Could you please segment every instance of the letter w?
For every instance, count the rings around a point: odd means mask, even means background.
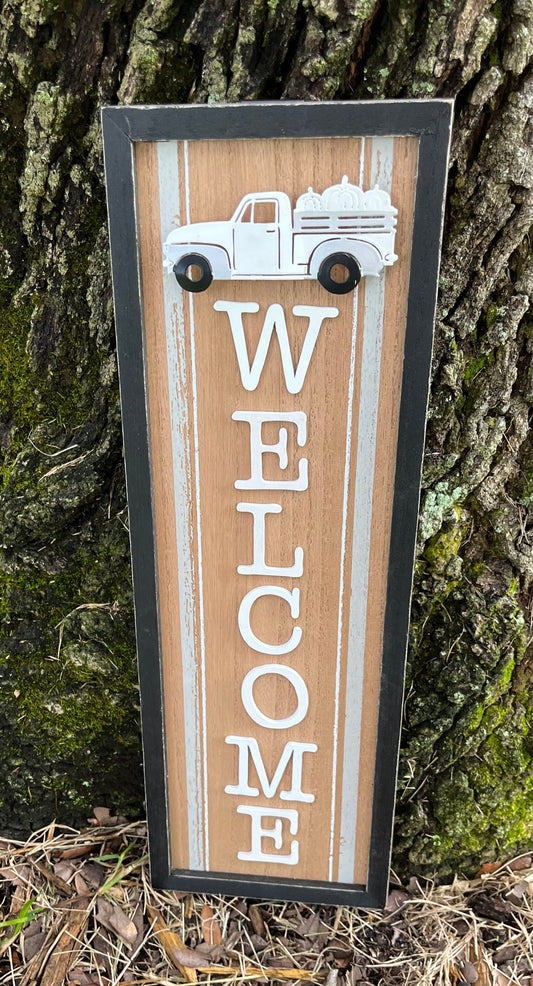
[[[244,303],[220,300],[214,303],[214,309],[218,311],[226,311],[229,316],[232,334],[243,387],[249,391],[255,390],[259,384],[273,333],[277,335],[286,387],[289,393],[294,394],[299,393],[302,388],[322,323],[325,318],[334,318],[340,313],[337,308],[297,305],[292,308],[293,315],[309,318],[309,324],[297,366],[294,367],[290,346],[284,311],[280,304],[273,304],[268,307],[254,359],[250,365],[242,317],[244,313],[255,313],[259,311],[259,305],[255,303]]]
[[[228,736],[224,739],[227,744],[236,744],[239,748],[238,784],[225,786],[225,793],[232,794],[255,796],[259,794],[259,789],[249,785],[249,753],[251,755],[263,793],[269,799],[274,797],[283,777],[285,771],[292,757],[292,778],[290,791],[280,791],[280,798],[284,800],[297,801],[312,803],[315,799],[314,795],[303,793],[301,789],[302,779],[302,761],[304,752],[316,752],[318,747],[314,744],[300,743],[291,741],[286,743],[271,781],[268,779],[257,741],[250,737]]]

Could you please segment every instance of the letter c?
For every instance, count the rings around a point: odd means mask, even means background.
[[[299,604],[300,590],[296,588],[291,591],[275,586],[261,586],[251,590],[245,595],[240,604],[238,616],[238,624],[241,635],[248,646],[261,653],[273,655],[280,655],[288,653],[297,647],[302,637],[302,631],[300,627],[295,627],[288,641],[282,644],[274,645],[266,643],[258,638],[253,632],[250,625],[250,614],[252,606],[257,599],[263,596],[277,596],[289,603],[291,616],[296,619],[299,615]]]

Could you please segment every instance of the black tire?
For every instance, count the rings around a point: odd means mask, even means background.
[[[336,294],[346,294],[353,290],[359,282],[361,278],[361,270],[356,260],[350,255],[343,253],[334,253],[327,257],[321,264],[318,271],[317,278],[320,284],[331,293]],[[347,278],[343,282],[335,281],[331,276],[331,270],[337,265],[342,266],[347,270]]]
[[[206,290],[210,285],[213,279],[212,271],[209,263],[203,256],[195,254],[188,254],[177,261],[173,268],[178,284],[184,289],[191,292],[201,292]],[[197,279],[192,279],[186,275],[187,269],[191,266],[195,266],[201,269],[201,276]]]

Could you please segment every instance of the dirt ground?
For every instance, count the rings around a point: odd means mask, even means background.
[[[0,986],[144,986],[150,984],[207,983],[219,986],[240,982],[274,983],[296,981],[335,986],[414,984],[501,986],[533,986],[533,860],[531,855],[484,865],[473,880],[455,879],[452,885],[438,886],[414,877],[403,887],[392,874],[390,894],[383,911],[277,902],[264,902],[153,890],[150,884],[145,823],[111,817],[105,808],[97,809],[88,829],[78,831],[53,823],[23,843],[0,839]]]

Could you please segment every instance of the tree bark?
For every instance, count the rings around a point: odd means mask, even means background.
[[[96,802],[133,814],[141,810],[143,796],[129,555],[98,111],[100,104],[275,99],[456,97],[456,108],[416,567],[395,844],[398,871],[438,872],[441,876],[520,846],[529,835],[531,797],[528,678],[533,554],[531,523],[533,439],[527,422],[533,388],[530,235],[533,219],[533,14],[527,0],[229,0],[205,0],[193,4],[171,0],[2,0],[0,22],[3,196],[0,203],[1,297],[0,434],[2,477],[0,712],[4,785],[0,829],[18,833],[52,819],[79,822]]]

